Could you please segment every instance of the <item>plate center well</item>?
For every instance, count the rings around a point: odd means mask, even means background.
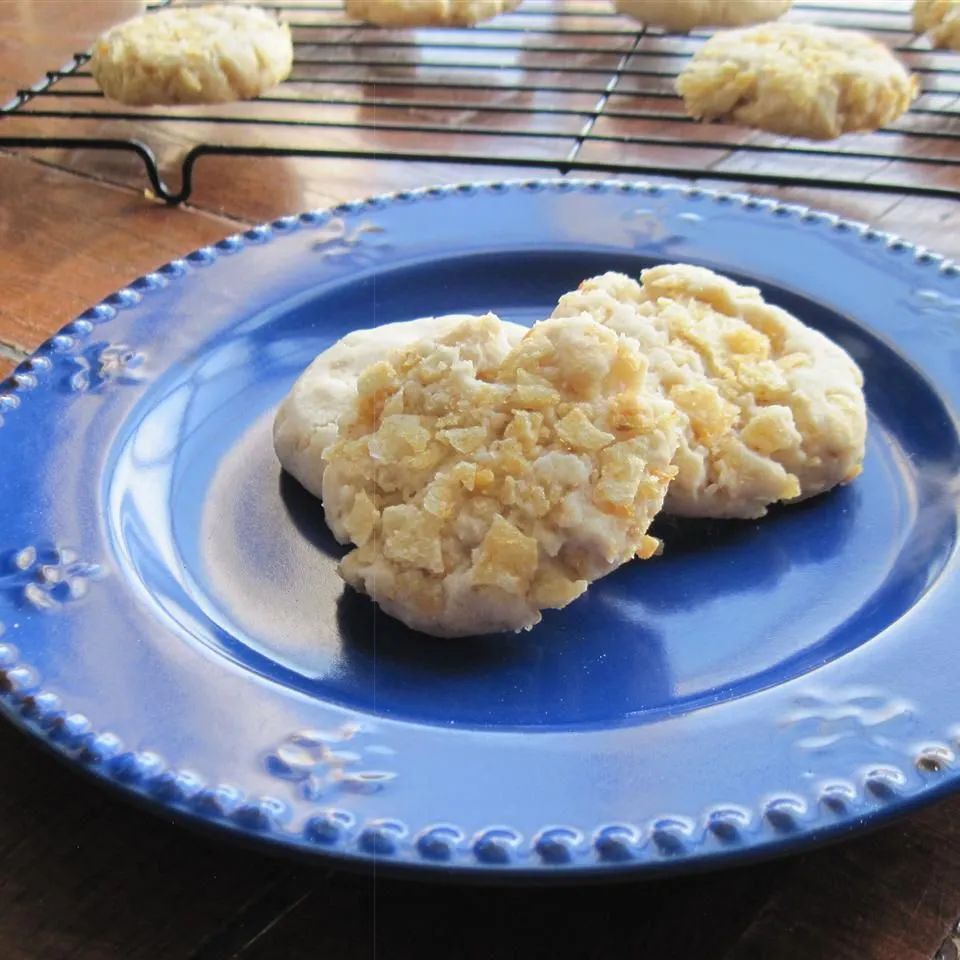
[[[758,523],[659,521],[656,532],[667,542],[664,557],[627,565],[564,611],[550,612],[532,633],[457,641],[429,639],[410,632],[343,586],[334,569],[342,552],[324,526],[321,505],[279,470],[269,437],[273,410],[308,360],[350,329],[434,313],[495,311],[506,319],[528,322],[547,315],[559,294],[593,273],[615,268],[635,273],[649,264],[641,258],[593,253],[506,254],[395,270],[329,290],[211,341],[200,353],[160,379],[144,398],[116,450],[108,489],[110,518],[122,563],[186,642],[202,643],[242,668],[315,697],[367,711],[425,722],[473,726],[618,725],[735,697],[788,679],[856,649],[901,616],[934,581],[955,540],[955,509],[933,477],[952,474],[957,439],[941,402],[909,364],[857,325],[783,290],[764,293],[845,345],[865,369],[872,419],[866,472],[856,483],[807,503],[777,510]]]

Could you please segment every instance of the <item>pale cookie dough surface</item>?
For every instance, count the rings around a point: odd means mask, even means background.
[[[918,33],[927,33],[934,48],[947,48],[960,51],[960,0],[915,0],[913,10],[914,29]]]
[[[95,43],[89,65],[99,87],[109,99],[132,105],[217,103],[256,97],[290,76],[293,54],[289,28],[257,7],[216,5],[200,7],[163,9],[156,13],[146,14],[112,28]]]
[[[764,22],[775,19],[788,11],[794,0],[614,0],[614,5],[619,12],[626,14],[643,23],[673,31],[684,32],[700,27],[733,27]]]
[[[357,546],[341,563],[342,577],[408,626],[437,636],[452,637],[529,628],[540,621],[542,609],[564,607],[582,594],[590,583],[635,556],[651,557],[659,543],[645,533],[660,508],[670,480],[679,427],[675,408],[647,385],[646,362],[634,342],[587,317],[536,324],[501,362],[493,362],[506,341],[506,330],[494,316],[470,319],[436,343],[418,343],[363,371],[354,408],[341,420],[338,440],[326,450],[323,496],[327,522],[338,538]]]
[[[387,27],[456,26],[469,26],[490,19],[519,6],[521,0],[346,0],[345,5],[346,14],[351,18]]]
[[[800,24],[777,23],[718,33],[709,39],[681,72],[676,85],[689,115],[699,120],[725,120],[779,134],[830,140],[846,132],[873,131],[891,122],[907,110],[918,92],[917,81],[885,46],[855,31]]]
[[[844,350],[785,311],[766,303],[756,289],[742,286],[707,269],[686,265],[666,265],[643,271],[641,284],[621,274],[610,273],[586,281],[559,301],[554,317],[579,317],[585,314],[634,339],[650,362],[650,375],[682,415],[683,429],[675,463],[680,471],[670,488],[665,507],[667,513],[698,517],[759,518],[773,502],[810,497],[853,479],[860,473],[867,430],[861,371]]]
[[[361,372],[393,351],[421,340],[436,341],[470,317],[457,314],[392,323],[351,332],[316,357],[296,381],[278,409],[273,426],[274,448],[282,467],[312,494],[321,498],[324,463],[321,455],[324,449],[336,440],[338,420],[352,407],[357,395],[357,381]],[[504,337],[503,354],[520,340],[527,328],[517,324],[503,322]]]

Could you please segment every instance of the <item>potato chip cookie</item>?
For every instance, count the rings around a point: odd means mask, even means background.
[[[349,17],[386,27],[469,26],[492,18],[517,7],[522,0],[345,0],[345,10]]]
[[[913,17],[914,28],[917,33],[926,33],[935,48],[947,48],[960,51],[960,0],[914,0]]]
[[[363,371],[355,404],[340,422],[338,440],[324,452],[323,500],[327,522],[336,537],[357,547],[341,562],[342,577],[408,626],[437,636],[452,637],[529,628],[540,620],[542,608],[562,608],[584,593],[589,583],[632,558],[653,556],[659,543],[646,532],[676,471],[671,464],[678,441],[679,423],[674,407],[646,384],[646,362],[634,342],[585,316],[536,324],[500,364],[489,364],[490,346],[506,336],[500,320],[489,316],[470,319],[435,343],[420,342]]]
[[[861,371],[844,350],[785,311],[765,302],[756,288],[745,287],[704,268],[679,264],[659,266],[641,273],[642,284],[613,272],[585,281],[578,290],[561,297],[554,317],[579,317],[586,312],[616,332],[633,338],[649,361],[651,376],[680,412],[683,428],[675,463],[679,471],[669,491],[664,510],[672,514],[699,517],[761,518],[771,503],[807,498],[853,479],[861,472],[866,432],[866,414]]]
[[[95,43],[89,66],[98,85],[108,98],[128,105],[187,104],[217,103],[257,97],[289,76],[294,58],[288,25],[279,23],[260,8],[215,5],[199,7],[170,8],[141,16],[112,28]]]
[[[351,332],[316,357],[296,381],[279,408],[274,422],[273,435],[275,451],[284,469],[298,480],[302,486],[317,497],[322,497],[323,450],[337,438],[337,421],[352,407],[357,395],[357,383],[360,373],[373,363],[385,359],[392,350],[421,341],[433,341],[448,333],[470,317],[463,315],[447,315],[393,323]],[[486,342],[487,362],[497,365],[528,329],[518,324],[502,322],[503,337]]]
[[[686,32],[699,27],[733,27],[759,23],[775,19],[788,11],[794,0],[614,0],[615,9],[647,25],[656,26],[675,32]]]
[[[908,109],[918,91],[917,81],[885,46],[858,32],[803,24],[777,23],[719,33],[709,39],[681,72],[676,85],[689,115],[697,119],[730,121],[779,134],[823,140],[835,138],[846,132],[875,130],[893,121]]]

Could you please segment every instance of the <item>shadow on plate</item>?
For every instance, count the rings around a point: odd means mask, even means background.
[[[795,504],[774,505],[763,519],[755,520],[714,520],[661,516],[655,520],[650,532],[664,541],[664,554],[642,566],[643,579],[638,581],[637,600],[651,610],[687,609],[710,602],[724,595],[769,591],[794,567],[820,563],[838,554],[843,548],[853,529],[861,498],[856,485],[849,485]],[[665,588],[680,566],[687,569],[682,590]],[[689,575],[689,568],[701,562],[710,565],[702,577]],[[631,575],[638,565],[631,564],[610,576]]]
[[[297,531],[312,545],[328,556],[340,561],[349,551],[349,547],[339,544],[327,526],[321,501],[308,491],[293,477],[285,471],[281,471],[279,478],[279,487],[280,497]]]
[[[382,612],[369,598],[347,588],[338,600],[337,618],[343,653],[341,683],[352,689],[374,689],[378,711],[449,724],[509,726],[591,724],[613,716],[621,718],[670,701],[674,690],[671,673],[660,634],[642,627],[613,636],[597,615],[596,602],[588,594],[563,611],[547,611],[542,622],[532,632],[439,640],[411,630]]]
[[[376,657],[388,664],[395,660],[421,660],[429,665],[432,674],[467,674],[494,664],[500,669],[511,660],[526,659],[524,652],[518,649],[517,634],[502,633],[453,639],[434,637],[411,629],[385,613],[368,597],[346,586],[337,606],[338,629],[346,644],[361,656]],[[379,645],[378,639],[386,634],[389,644]]]

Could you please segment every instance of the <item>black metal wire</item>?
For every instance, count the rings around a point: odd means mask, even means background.
[[[92,149],[139,156],[154,195],[169,204],[181,203],[191,196],[197,161],[206,156],[309,157],[389,160],[656,175],[795,186],[817,186],[960,199],[960,60],[943,53],[911,67],[928,82],[919,105],[894,126],[867,137],[820,145],[726,127],[714,138],[687,117],[671,86],[686,58],[709,34],[699,31],[682,36],[641,28],[598,0],[558,8],[549,0],[528,0],[520,9],[467,31],[448,28],[405,34],[344,20],[340,3],[265,2],[292,26],[295,48],[294,72],[286,87],[237,108],[172,108],[146,111],[114,108],[94,86],[82,52],[0,108],[0,121],[29,118],[36,126],[23,135],[0,136],[0,149]],[[237,142],[196,142],[180,159],[180,187],[165,182],[154,147],[145,141],[153,124],[175,125],[188,132],[192,123],[229,131]],[[793,7],[803,15],[813,13],[840,27],[910,36],[907,10],[798,3]],[[283,128],[304,133],[330,131],[408,139],[373,142],[369,148],[271,145],[258,141]],[[954,173],[956,186],[910,183],[909,171],[939,167]],[[372,115],[340,119],[313,109],[366,108]],[[99,124],[107,135],[60,135],[83,122]],[[656,160],[663,148],[682,148],[684,159],[670,167]],[[654,130],[611,130],[604,122],[658,124]],[[864,162],[885,173],[883,179],[863,179]],[[929,57],[930,52],[901,43],[896,50]],[[421,136],[434,137],[435,149],[415,149]],[[751,157],[764,159],[762,172],[743,168]],[[626,97],[650,102],[641,109],[623,106]],[[486,102],[490,93],[511,97],[514,102]],[[551,95],[553,103],[530,102],[536,94]],[[820,161],[808,175],[797,163]],[[138,124],[138,137],[124,136],[130,123]],[[897,151],[907,143],[925,155]],[[306,86],[319,95],[299,95]],[[794,162],[778,171],[776,161]],[[820,176],[827,162],[831,177]],[[44,130],[57,121],[56,133]]]

